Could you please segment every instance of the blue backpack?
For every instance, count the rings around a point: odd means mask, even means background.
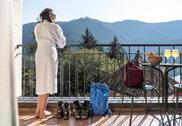
[[[93,83],[91,86],[90,90],[90,94],[91,110],[93,115],[99,115],[110,114],[112,113],[110,109],[109,108],[108,99],[110,91],[109,87],[105,84],[99,83]]]

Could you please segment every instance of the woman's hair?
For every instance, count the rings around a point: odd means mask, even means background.
[[[45,8],[40,14],[40,17],[41,21],[47,20],[48,21],[52,23],[51,19],[50,19],[49,15],[53,10],[49,8]]]

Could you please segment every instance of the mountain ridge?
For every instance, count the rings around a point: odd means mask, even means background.
[[[59,21],[55,23],[61,26],[67,39],[68,44],[69,43],[76,44],[80,43],[81,35],[84,34],[85,29],[87,26],[92,33],[96,40],[100,43],[105,44],[110,43],[115,35],[118,37],[120,43],[127,44],[134,44],[136,43],[141,44],[145,43],[156,44],[172,44],[182,42],[182,20],[178,20],[166,22],[156,23],[149,23],[136,20],[126,20],[114,22],[110,23],[111,22],[106,22],[100,21],[96,19],[92,19],[88,17],[84,18],[81,18],[72,20],[67,22],[63,21],[63,22]],[[35,22],[31,22],[23,25],[23,43],[25,44],[35,42],[33,38],[33,30],[36,23]]]

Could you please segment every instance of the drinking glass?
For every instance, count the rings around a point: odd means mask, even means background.
[[[173,49],[172,51],[172,55],[175,59],[175,63],[176,63],[176,59],[179,55],[179,50],[177,49]]]
[[[166,58],[167,60],[167,64],[168,62],[168,60],[171,55],[171,50],[169,49],[165,49],[164,51],[164,55]]]

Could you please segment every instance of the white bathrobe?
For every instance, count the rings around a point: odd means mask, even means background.
[[[57,71],[58,63],[57,54],[56,45],[58,45],[58,47],[62,48],[66,45],[65,36],[64,38],[63,32],[60,26],[49,22],[45,20],[43,22],[39,23],[36,25],[34,30],[35,36],[37,43],[37,48],[35,56],[36,68],[36,94],[39,95],[45,94],[47,93],[52,94],[57,92]]]

